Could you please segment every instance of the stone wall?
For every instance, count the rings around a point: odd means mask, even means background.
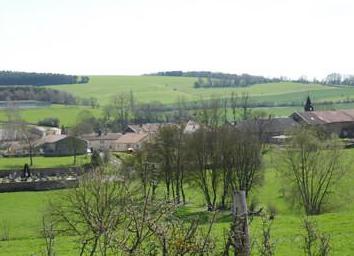
[[[69,168],[44,168],[30,169],[30,173],[37,176],[59,176],[76,175],[80,175],[80,174],[85,171],[81,168],[77,167],[73,167]],[[23,171],[24,170],[20,169],[18,170],[0,170],[0,178],[3,178],[11,176],[16,177],[23,175]]]
[[[57,189],[71,188],[76,186],[79,182],[76,180],[51,180],[53,181],[49,181],[27,182],[18,182],[4,183],[0,183],[0,193],[6,192],[10,192],[31,191],[41,191]]]

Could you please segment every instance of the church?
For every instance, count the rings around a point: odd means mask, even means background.
[[[293,120],[301,124],[305,125],[309,125],[323,128],[327,131],[338,135],[343,138],[354,138],[354,109],[341,110],[331,111],[316,111],[313,106],[309,97],[308,96],[304,106],[304,112],[296,112],[289,116],[293,119]]]

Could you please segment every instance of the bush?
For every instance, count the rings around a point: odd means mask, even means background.
[[[38,125],[42,126],[55,127],[59,127],[60,122],[58,118],[48,117],[50,118],[41,119],[43,120],[38,121]]]

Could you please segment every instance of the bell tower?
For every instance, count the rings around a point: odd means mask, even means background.
[[[308,96],[305,103],[304,108],[305,112],[314,111],[314,108],[311,101],[310,96]]]

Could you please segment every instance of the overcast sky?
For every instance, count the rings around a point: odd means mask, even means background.
[[[206,70],[236,73],[246,73],[270,76],[285,76],[296,77],[303,75],[320,78],[331,72],[354,74],[354,1],[349,0],[154,0],[0,0],[0,70],[9,70],[79,74],[140,74],[165,70]]]

